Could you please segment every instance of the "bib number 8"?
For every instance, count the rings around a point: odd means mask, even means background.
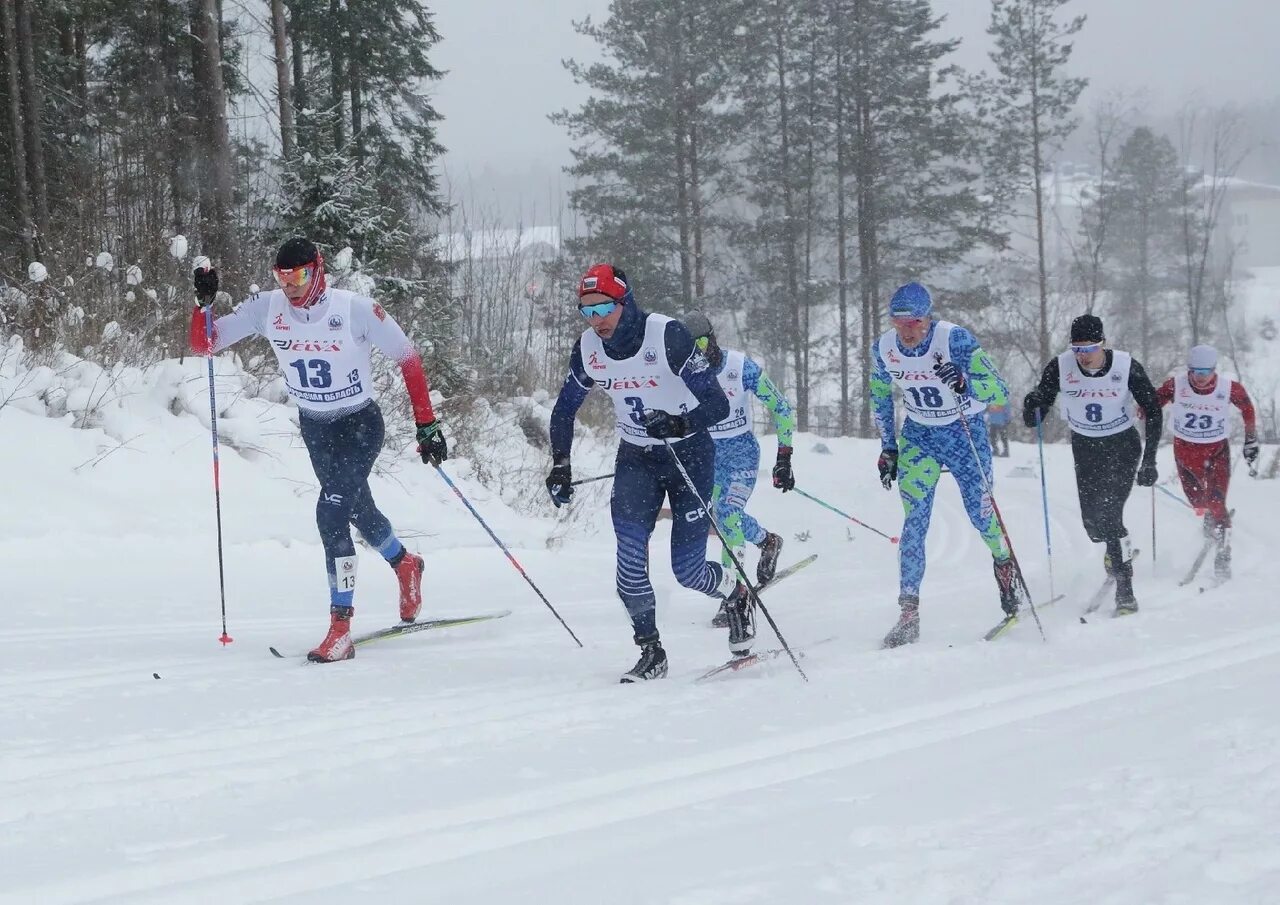
[[[944,402],[940,389],[935,386],[927,386],[922,388],[907,387],[906,391],[911,395],[915,408],[939,408],[943,406]]]
[[[1103,415],[1102,405],[1098,403],[1090,403],[1085,406],[1085,419],[1091,423],[1097,423],[1101,422]]]

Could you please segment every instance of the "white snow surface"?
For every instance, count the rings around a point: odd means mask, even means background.
[[[749,509],[786,539],[782,564],[816,551],[817,563],[763,595],[811,680],[806,685],[784,657],[707,683],[694,677],[726,657],[724,632],[707,627],[715,605],[674,585],[666,552],[667,522],[654,533],[652,567],[671,676],[640,687],[615,684],[636,657],[624,611],[613,593],[613,540],[603,517],[549,549],[554,518],[519,517],[456,460],[445,466],[586,644],[579,650],[407,439],[382,455],[372,492],[407,544],[425,557],[425,617],[513,610],[508,619],[376,643],[347,663],[318,666],[270,657],[268,645],[303,654],[327,627],[327,591],[313,515],[317,489],[289,407],[245,396],[220,360],[223,421],[221,476],[229,645],[222,648],[204,361],[190,360],[131,378],[87,422],[81,407],[0,406],[0,460],[5,502],[0,530],[7,641],[0,665],[0,903],[509,903],[715,905],[726,903],[1029,903],[1274,903],[1280,870],[1275,821],[1280,811],[1280,618],[1274,606],[1277,482],[1234,477],[1236,580],[1218,589],[1177,588],[1177,578],[1199,540],[1199,520],[1164,494],[1154,496],[1159,548],[1151,550],[1152,494],[1136,490],[1126,516],[1137,547],[1138,616],[1078,622],[1083,601],[1101,581],[1101,553],[1081,531],[1068,447],[1047,450],[1056,589],[1069,597],[1041,611],[1047,644],[1029,619],[996,643],[979,640],[1000,615],[988,558],[945,475],[934,513],[919,644],[887,653],[877,646],[896,616],[896,552],[885,541],[799,497],[771,489],[766,466]],[[794,458],[800,486],[892,534],[901,528],[897,498],[877,485],[874,443],[826,439],[827,455],[802,434]],[[997,497],[1037,598],[1049,588],[1035,447],[1016,444],[1012,459],[996,460]],[[393,573],[362,547],[356,631],[396,620]],[[573,505],[604,507],[608,495],[582,493]],[[762,620],[760,647],[777,646]]]

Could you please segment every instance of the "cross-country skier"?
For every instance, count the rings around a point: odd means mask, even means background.
[[[300,237],[287,240],[277,252],[273,274],[280,289],[248,298],[231,313],[214,320],[212,341],[207,337],[204,306],[211,304],[218,291],[218,273],[211,267],[197,269],[193,275],[197,301],[190,327],[190,347],[198,354],[217,353],[254,334],[266,338],[276,354],[287,390],[299,407],[299,427],[320,487],[315,516],[325,553],[329,587],[331,623],[325,639],[307,655],[312,662],[332,662],[355,657],[350,632],[358,560],[349,529],[353,524],[395,571],[399,587],[399,613],[403,622],[414,622],[420,610],[423,558],[408,552],[372,499],[368,478],[384,440],[384,420],[374,397],[370,357],[372,347],[398,362],[412,403],[422,461],[438,464],[447,458],[446,441],[431,406],[427,380],[419,355],[392,316],[370,298],[327,286],[323,258],[313,242]]]
[[[884,639],[884,647],[895,647],[919,640],[919,594],[925,570],[925,543],[937,484],[943,465],[950,470],[959,486],[968,517],[990,550],[1002,608],[1008,617],[1018,614],[1019,601],[1015,586],[1015,566],[984,485],[991,485],[991,452],[982,412],[986,404],[1007,404],[1008,388],[975,338],[967,329],[931,316],[932,300],[928,289],[915,281],[897,288],[889,304],[893,329],[881,336],[872,348],[871,401],[883,447],[877,463],[881,481],[887,490],[896,478],[905,515],[900,541],[900,619]],[[896,434],[892,385],[900,386],[906,411],[901,448]]]
[[[1160,405],[1169,405],[1173,430],[1175,462],[1184,492],[1193,507],[1204,512],[1204,536],[1216,540],[1215,577],[1220,581],[1230,578],[1230,515],[1225,505],[1231,471],[1231,456],[1228,434],[1228,418],[1231,406],[1238,407],[1244,422],[1245,434],[1243,457],[1251,467],[1259,455],[1255,412],[1250,397],[1241,383],[1230,379],[1220,379],[1216,372],[1218,352],[1210,345],[1198,345],[1190,348],[1186,371],[1169,378],[1156,392]]]
[[[1132,586],[1132,549],[1123,520],[1123,509],[1135,481],[1140,486],[1153,486],[1157,479],[1155,457],[1162,429],[1162,415],[1156,392],[1140,363],[1130,353],[1106,348],[1103,322],[1095,315],[1087,314],[1075,318],[1070,328],[1071,348],[1046,364],[1037,387],[1025,396],[1022,419],[1030,428],[1043,421],[1058,395],[1062,395],[1061,412],[1070,427],[1076,481],[1084,527],[1091,541],[1105,544],[1104,569],[1116,579],[1116,615],[1131,614],[1138,609]],[[1145,449],[1135,425],[1134,401],[1145,415]]]
[[[664,498],[669,499],[672,516],[671,561],[677,582],[716,599],[729,597],[729,647],[734,654],[748,654],[754,639],[754,615],[745,586],[737,582],[733,571],[705,559],[710,522],[698,499],[709,500],[713,485],[715,449],[707,428],[725,419],[730,406],[707,362],[683,324],[669,317],[644,312],[636,301],[623,272],[608,264],[595,264],[578,284],[579,310],[590,326],[573,346],[566,379],[552,413],[549,435],[554,463],[545,483],[556,506],[568,503],[573,493],[570,457],[576,413],[593,386],[607,391],[614,405],[619,439],[610,510],[617,543],[616,588],[632,622],[634,640],[641,650],[637,664],[620,678],[625,683],[665,677],[668,665],[656,622],[656,599],[649,577],[648,546]],[[689,487],[672,458],[675,453],[694,484],[698,496]]]
[[[756,574],[760,586],[773,579],[783,540],[779,535],[766,531],[744,508],[754,489],[759,469],[761,450],[752,430],[751,397],[758,398],[771,413],[777,434],[778,448],[772,474],[773,486],[785,492],[794,488],[795,481],[791,466],[792,444],[795,422],[791,405],[757,363],[743,352],[719,347],[711,322],[700,312],[695,312],[683,319],[698,348],[706,357],[729,401],[730,415],[709,429],[715,443],[714,516],[739,562],[744,563],[745,544],[749,542],[761,549]],[[723,602],[712,623],[717,626],[728,625],[727,605]],[[722,566],[731,572],[734,568],[727,548],[722,555]]]

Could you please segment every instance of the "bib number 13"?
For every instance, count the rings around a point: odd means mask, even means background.
[[[297,370],[301,386],[319,389],[327,388],[332,385],[331,366],[326,359],[315,359],[307,360],[299,359],[289,363],[290,367]]]
[[[939,408],[943,406],[944,401],[939,388],[934,386],[926,386],[921,388],[913,387],[906,388],[906,392],[910,394],[916,408]]]

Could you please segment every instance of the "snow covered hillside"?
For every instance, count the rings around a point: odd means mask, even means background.
[[[931,531],[920,644],[885,653],[876,647],[896,616],[895,548],[799,496],[773,491],[764,474],[750,509],[786,539],[782,565],[816,551],[818,562],[764,596],[811,680],[805,685],[784,658],[701,684],[693,678],[727,656],[724,632],[707,627],[714,605],[674,585],[659,524],[652,563],[671,677],[642,687],[615,684],[636,657],[624,611],[613,593],[613,540],[603,517],[548,547],[556,520],[518,516],[474,481],[460,484],[586,644],[579,651],[436,475],[406,448],[384,454],[373,492],[405,540],[426,558],[427,617],[512,609],[507,619],[361,647],[355,661],[319,667],[269,656],[268,645],[302,653],[323,636],[328,602],[313,516],[315,485],[287,408],[248,399],[232,418],[255,451],[222,453],[230,647],[221,648],[208,432],[199,415],[200,362],[167,389],[87,431],[9,404],[0,410],[1,551],[5,625],[0,674],[0,903],[557,903],[561,905],[718,905],[722,903],[1025,903],[1037,905],[1275,902],[1279,871],[1280,757],[1274,690],[1280,686],[1280,615],[1274,607],[1277,483],[1235,475],[1235,581],[1216,590],[1176,583],[1199,539],[1199,521],[1178,502],[1156,494],[1157,550],[1151,550],[1151,493],[1135,490],[1127,520],[1141,555],[1135,574],[1139,615],[1079,623],[1080,606],[1101,581],[1101,553],[1080,529],[1068,448],[1047,450],[1055,587],[1068,598],[1042,611],[1047,644],[1029,619],[996,643],[978,640],[1000,615],[989,560],[945,476]],[[901,527],[897,498],[878,487],[874,443],[799,437],[794,461],[799,486],[891,534]],[[997,460],[997,496],[1037,599],[1050,596],[1035,448],[1015,444],[1013,458]],[[394,575],[365,549],[357,595],[357,632],[394,622]],[[574,506],[607,506],[607,483],[584,487]]]

